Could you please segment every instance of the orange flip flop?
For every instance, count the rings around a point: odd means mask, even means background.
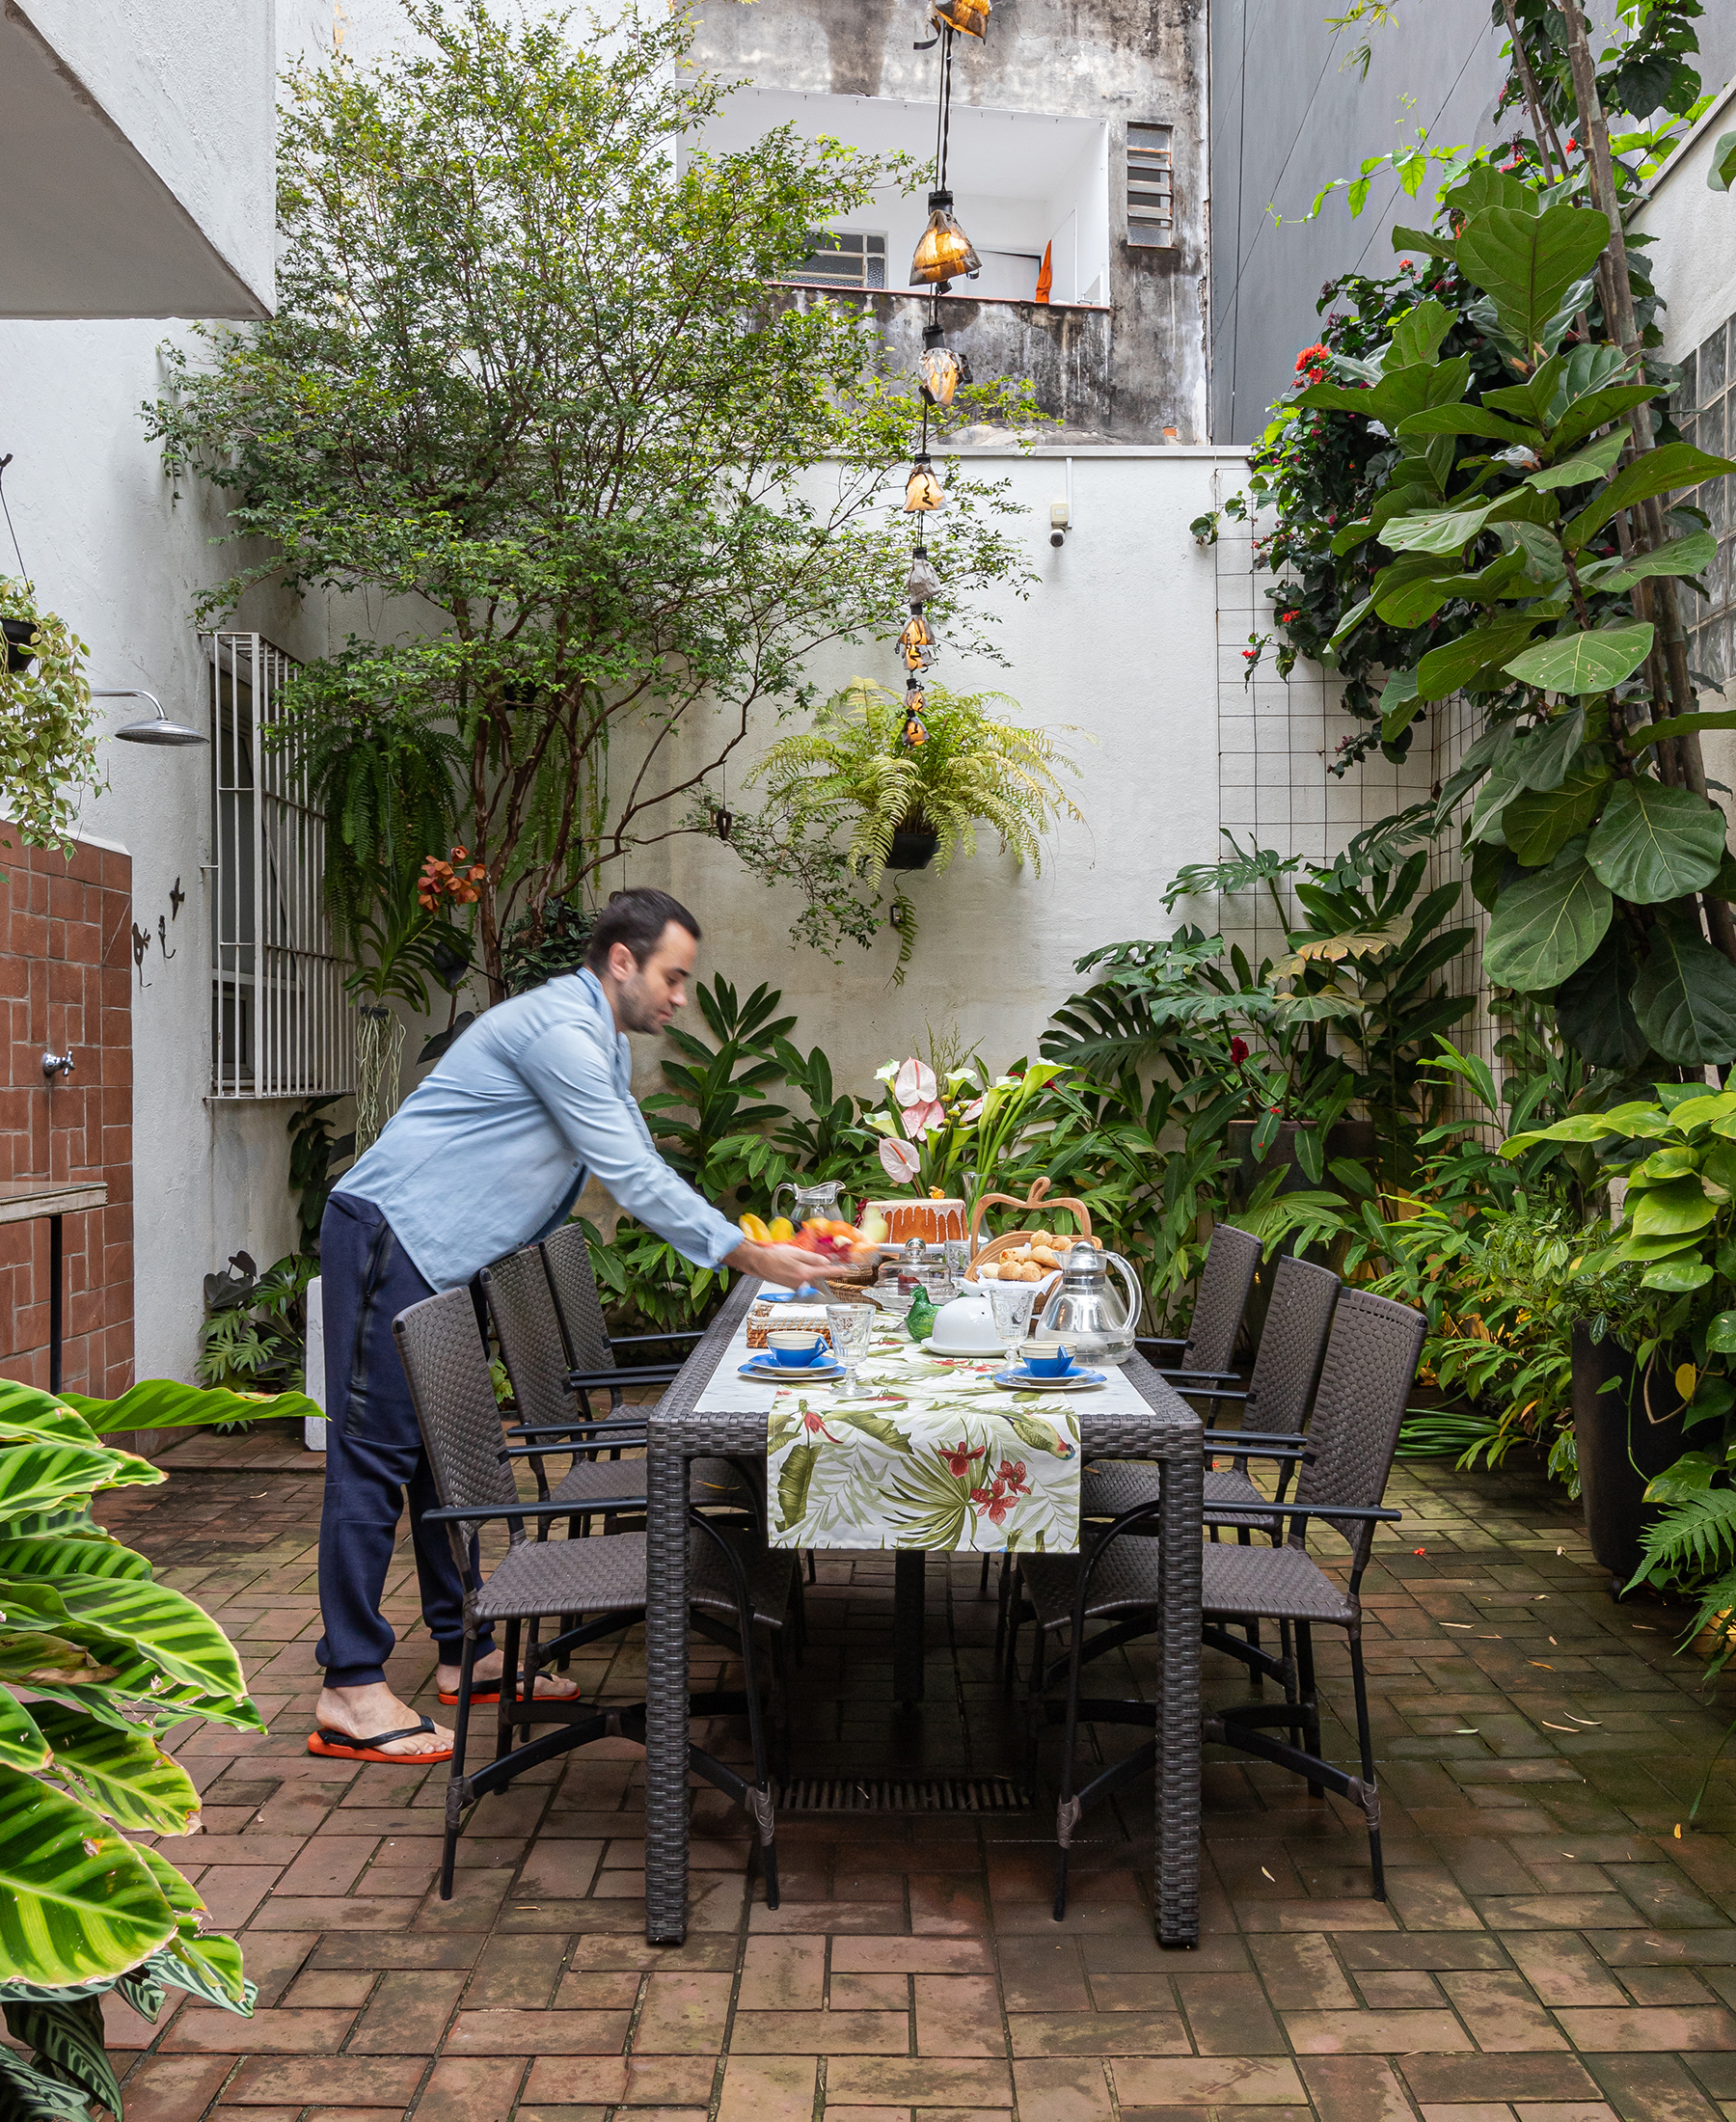
[[[472,1707],[500,1703],[500,1683],[494,1682],[481,1689],[474,1689],[470,1699]],[[459,1700],[458,1692],[440,1690],[438,1700],[443,1706],[451,1707],[457,1706]],[[573,1702],[580,1700],[580,1693],[577,1689],[571,1697],[536,1698],[542,1700],[557,1700],[563,1701]]]
[[[450,1745],[413,1755],[388,1754],[380,1750],[393,1742],[435,1729],[432,1719],[424,1715],[416,1726],[361,1739],[319,1728],[307,1740],[307,1752],[315,1755],[365,1763],[399,1766],[410,1765],[435,1765],[451,1760],[453,1750]]]

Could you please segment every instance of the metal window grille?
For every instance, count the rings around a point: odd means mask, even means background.
[[[796,273],[797,279],[856,288],[882,289],[886,286],[886,235],[854,231],[809,231],[809,253]]]
[[[1175,239],[1173,181],[1173,127],[1167,124],[1133,122],[1127,128],[1126,207],[1129,244],[1149,246],[1173,246]]]
[[[218,632],[203,637],[211,676],[212,791],[212,1094],[219,1099],[289,1098],[343,1093],[354,1088],[354,1013],[342,989],[346,966],[333,941],[323,902],[324,819],[311,806],[298,759],[268,734],[280,721],[282,692],[295,666],[290,658],[257,633]]]

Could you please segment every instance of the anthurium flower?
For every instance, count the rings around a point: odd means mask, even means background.
[[[882,1167],[894,1183],[909,1183],[914,1179],[920,1165],[920,1156],[911,1143],[888,1137],[880,1143],[879,1152]]]
[[[977,1120],[984,1110],[987,1101],[986,1095],[977,1098],[962,1111],[959,1117],[962,1123],[970,1124]]]
[[[901,1115],[907,1134],[913,1140],[943,1126],[945,1122],[944,1107],[937,1099],[930,1102],[913,1103],[903,1108]]]
[[[899,1067],[893,1085],[894,1095],[901,1108],[936,1102],[938,1086],[934,1069],[914,1057],[909,1057]]]

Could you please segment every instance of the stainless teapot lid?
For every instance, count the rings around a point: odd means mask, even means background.
[[[1070,1249],[1063,1263],[1063,1273],[1068,1282],[1077,1279],[1100,1281],[1106,1278],[1105,1257],[1103,1251],[1087,1240],[1076,1240]]]

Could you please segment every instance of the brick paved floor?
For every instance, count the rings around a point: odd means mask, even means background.
[[[1066,1923],[1049,1918],[1051,1848],[1041,1812],[998,1818],[785,1818],[783,1906],[766,1911],[739,1817],[711,1791],[697,1794],[693,1932],[679,1952],[643,1945],[640,1756],[616,1743],[550,1765],[478,1809],[449,1905],[432,1892],[445,1775],[311,1759],[319,1462],[274,1430],[242,1439],[190,1438],[168,1455],[169,1484],[110,1498],[106,1521],[222,1618],[246,1657],[270,1736],[197,1729],[176,1748],[205,1792],[204,1833],[167,1846],[244,1948],[260,2004],[251,2024],[185,2000],[153,2030],[118,2007],[128,2122],[379,2122],[413,2113],[420,2122],[1736,2122],[1736,1802],[1721,1769],[1696,1830],[1675,1833],[1731,1711],[1700,1700],[1697,1662],[1673,1656],[1675,1615],[1653,1603],[1615,1606],[1586,1550],[1576,1511],[1533,1476],[1401,1472],[1392,1495],[1409,1510],[1365,1585],[1392,1901],[1368,1898],[1365,1839],[1346,1807],[1226,1755],[1207,1762],[1203,1945],[1196,1953],[1159,1952],[1149,1922],[1149,1784],[1088,1820]],[[902,1714],[887,1701],[890,1567],[841,1558],[822,1564],[796,1719],[799,1772],[1017,1769],[1019,1724],[991,1673],[992,1612],[967,1564],[931,1572],[929,1705]],[[430,1707],[431,1650],[416,1620],[407,1550],[391,1591],[399,1690]],[[579,1669],[587,1693],[639,1691],[633,1642]],[[1240,1670],[1208,1656],[1211,1698],[1237,1699]],[[1325,1647],[1325,1691],[1348,1704],[1343,1653]]]

